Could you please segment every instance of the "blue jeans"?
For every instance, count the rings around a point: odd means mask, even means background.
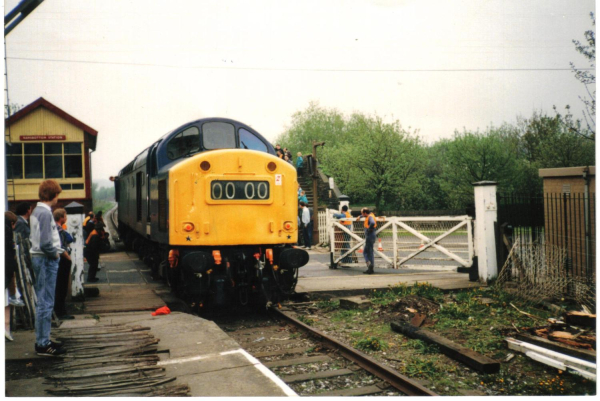
[[[364,259],[365,257],[365,262],[371,262],[371,265],[374,266],[374,249],[373,251],[375,240],[376,242],[376,236],[374,233],[370,234],[367,233],[366,238],[365,246],[363,251]]]
[[[43,347],[50,343],[51,322],[54,305],[57,274],[59,265],[59,259],[53,260],[46,257],[37,257],[32,257],[32,262],[35,275],[35,290],[37,298],[35,327],[36,345]]]

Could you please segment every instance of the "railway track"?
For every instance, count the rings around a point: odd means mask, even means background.
[[[386,396],[431,396],[436,394],[393,369],[381,364],[372,358],[299,321],[291,313],[271,308],[268,315],[253,316],[247,320],[234,320],[224,323],[216,322],[248,352],[269,368],[301,396],[363,396],[367,395]]]

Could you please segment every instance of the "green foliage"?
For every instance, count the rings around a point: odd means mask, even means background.
[[[374,303],[383,304],[387,304],[396,300],[399,298],[410,295],[414,295],[428,299],[438,303],[443,300],[443,292],[430,284],[425,282],[426,283],[417,283],[411,286],[407,286],[406,284],[400,284],[396,286],[390,287],[390,289],[386,291],[379,291],[375,290],[369,295]]]
[[[423,354],[436,354],[440,353],[439,347],[435,344],[428,344],[422,340],[416,339],[410,339],[406,341],[405,345],[410,348],[415,349],[418,353]]]
[[[324,300],[325,301],[320,301],[316,303],[316,307],[325,311],[329,311],[339,309],[339,299],[338,301],[334,301]]]
[[[92,189],[93,211],[95,212],[102,211],[104,215],[104,213],[111,209],[115,206],[115,192],[114,187],[99,187],[97,183],[92,183]]]
[[[299,321],[300,321],[309,326],[311,326],[315,324],[315,323],[314,319],[308,317],[303,315],[298,315],[297,317]]]
[[[369,336],[369,337],[355,341],[353,346],[358,349],[365,351],[379,351],[388,348],[388,343],[383,340],[377,337]]]
[[[581,121],[575,119],[567,106],[565,113],[552,116],[536,111],[528,118],[518,116],[516,124],[504,124],[499,127],[491,126],[482,131],[456,131],[453,138],[440,140],[432,144],[423,144],[416,130],[404,129],[399,121],[384,121],[383,117],[356,112],[347,117],[335,109],[327,109],[312,101],[307,109],[293,114],[291,126],[275,141],[291,150],[294,155],[299,151],[305,154],[312,153],[312,141],[325,141],[326,145],[318,150],[319,167],[328,175],[332,176],[343,194],[350,196],[353,205],[375,205],[377,213],[386,210],[428,210],[463,209],[473,202],[473,181],[497,181],[500,191],[541,194],[542,184],[538,170],[543,168],[595,165],[594,143],[581,134],[585,130]]]

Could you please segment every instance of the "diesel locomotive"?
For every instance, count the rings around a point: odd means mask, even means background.
[[[116,200],[118,204],[118,232],[126,248],[134,250],[151,267],[154,276],[166,279],[171,288],[192,306],[256,303],[270,305],[294,293],[298,277],[298,269],[308,262],[308,252],[293,247],[298,237],[297,173],[294,167],[276,156],[273,146],[262,136],[250,127],[237,121],[221,118],[206,118],[190,122],[168,133],[140,153],[114,177]]]

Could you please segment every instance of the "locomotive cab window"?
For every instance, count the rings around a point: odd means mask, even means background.
[[[232,124],[221,122],[209,122],[202,125],[203,136],[203,145],[205,149],[210,150],[217,149],[236,148],[235,128]]]
[[[267,145],[255,135],[243,128],[239,129],[240,149],[247,149],[260,151],[264,152],[268,152]]]
[[[200,150],[199,131],[197,127],[190,127],[172,138],[167,145],[167,155],[169,159],[174,160],[179,158],[199,151]]]

